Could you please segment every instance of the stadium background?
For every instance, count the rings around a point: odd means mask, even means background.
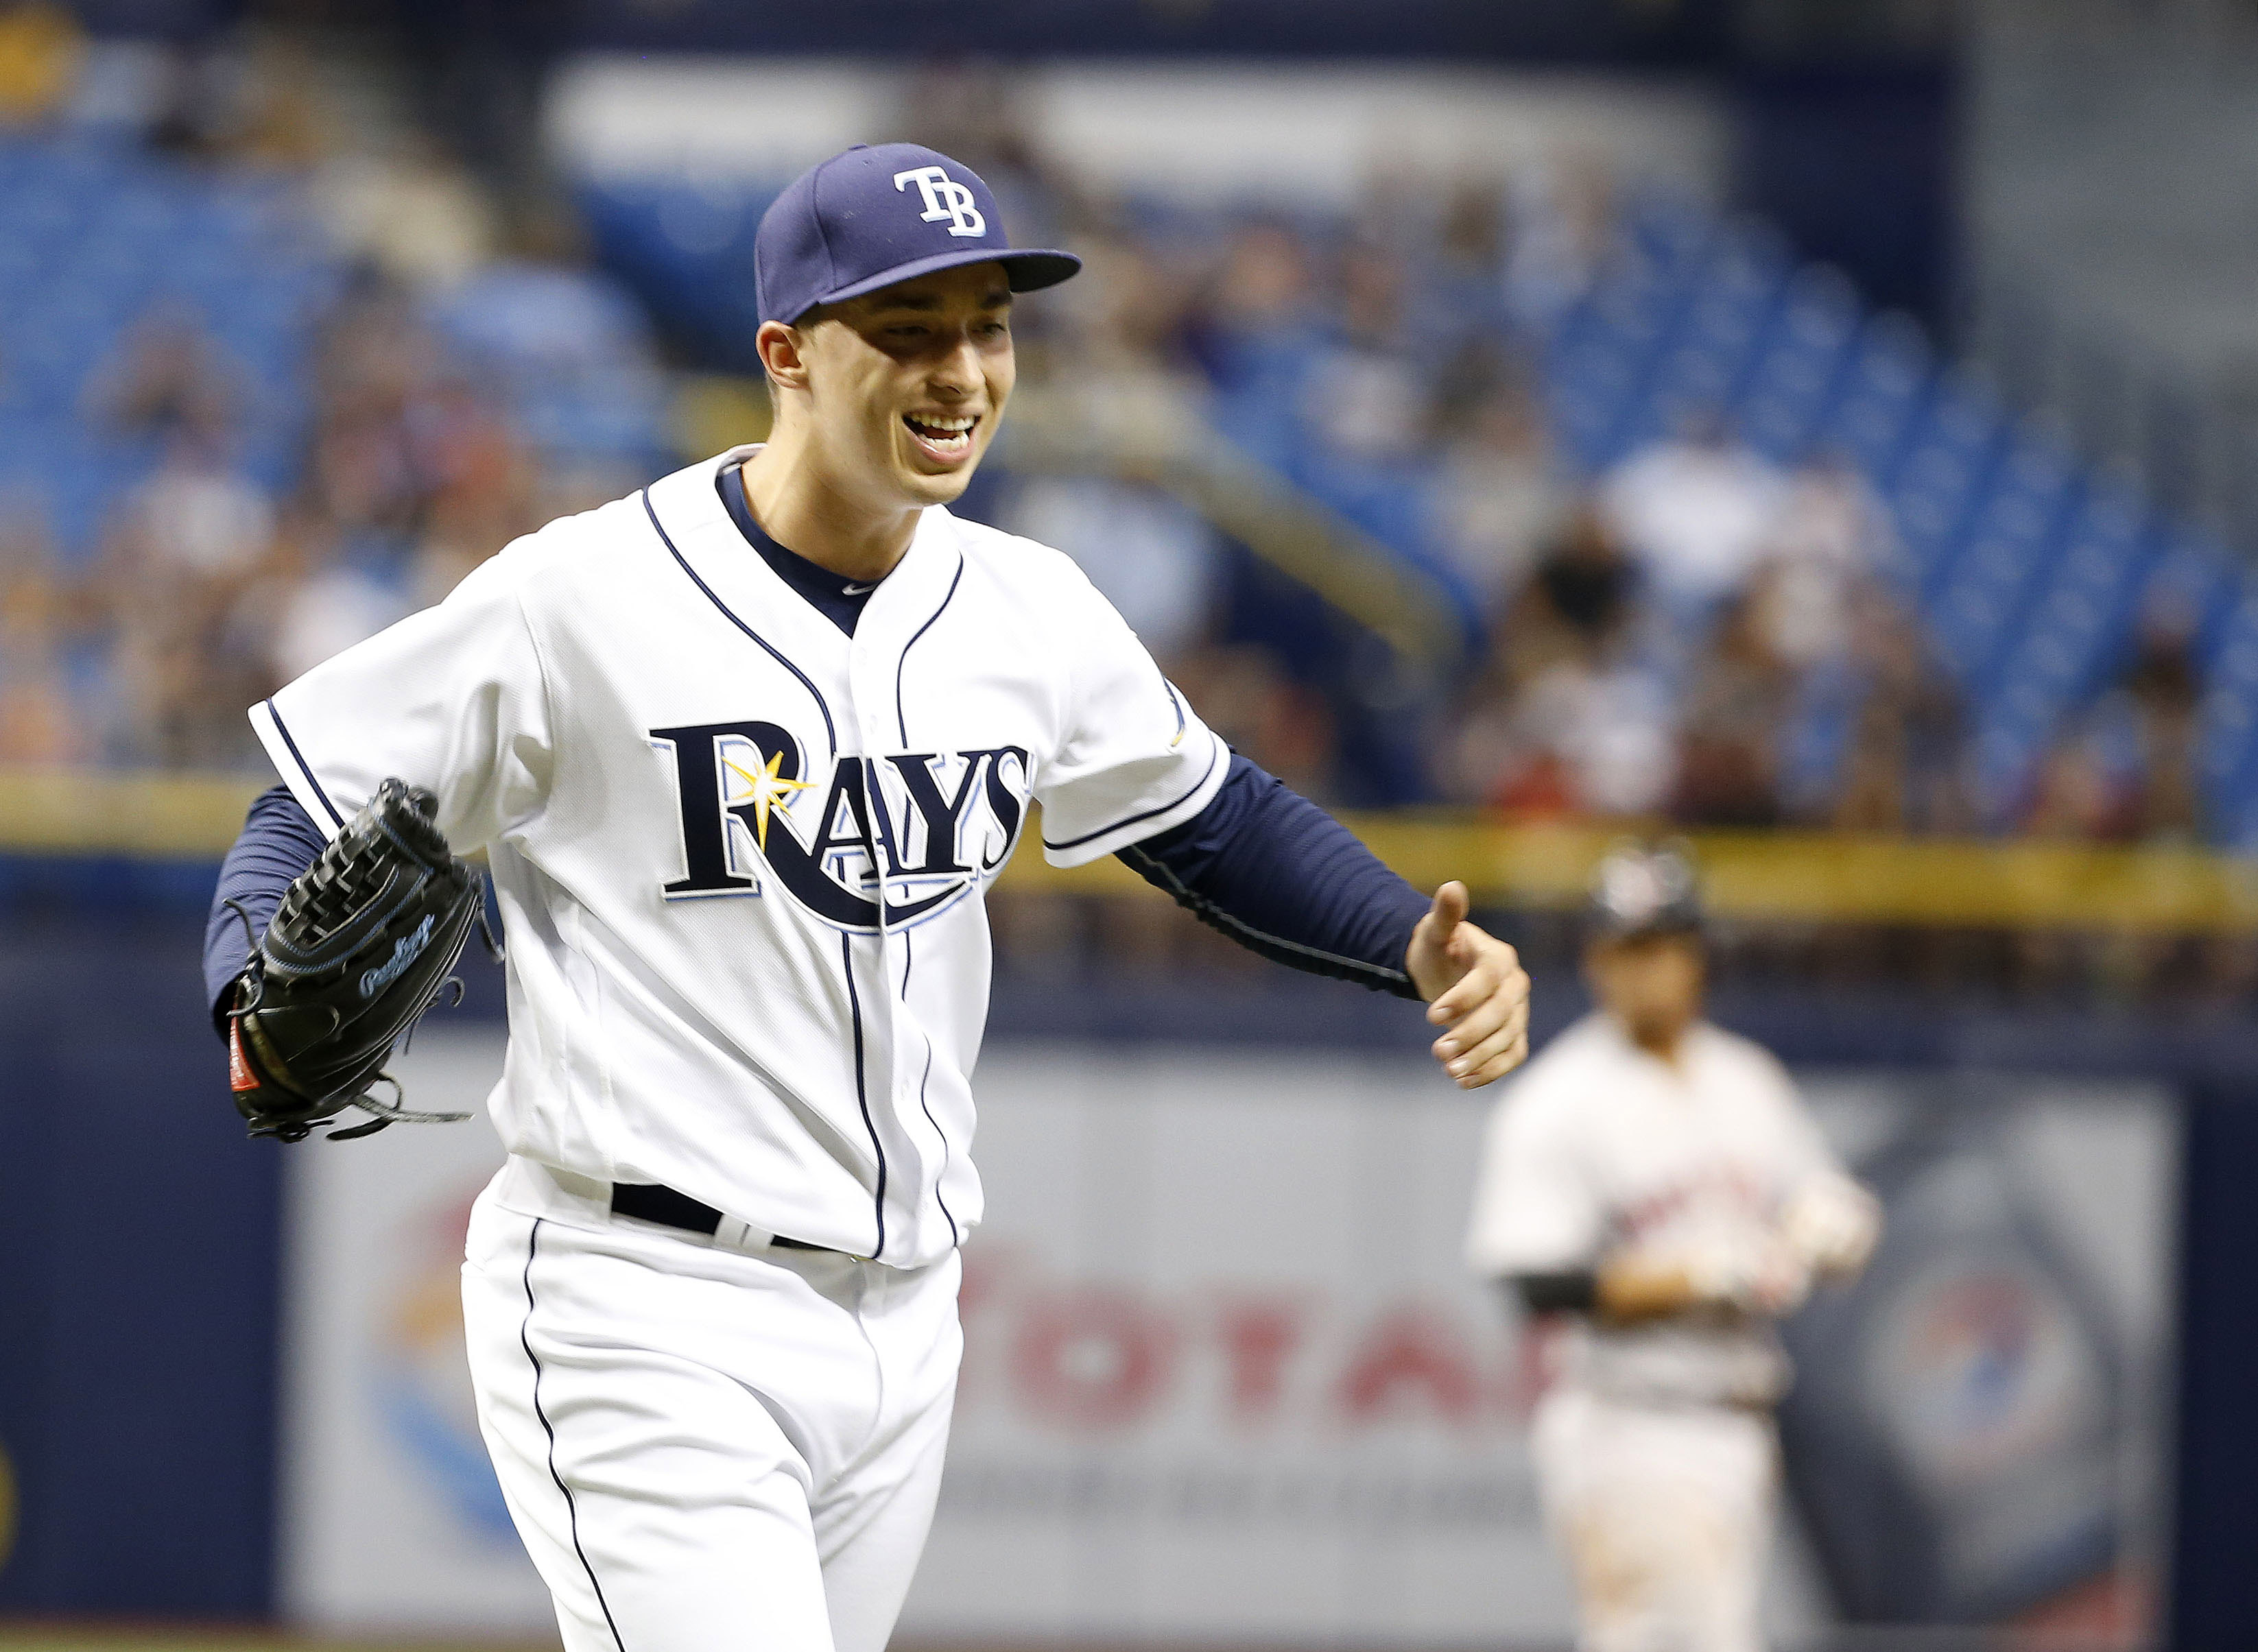
[[[1168,0],[752,8],[711,0],[0,4],[0,1644],[154,1645],[253,1634],[540,1641],[541,1605],[497,1535],[452,1378],[447,1249],[493,1143],[482,1124],[285,1154],[239,1139],[195,983],[212,867],[265,776],[241,709],[299,670],[436,596],[514,534],[761,430],[746,265],[761,208],[795,170],[852,140],[917,138],[981,167],[1023,238],[1083,249],[1086,276],[1022,312],[1019,410],[965,509],[1074,553],[1234,744],[1353,819],[1407,876],[1464,876],[1536,974],[1540,1035],[1576,1014],[1573,907],[1593,858],[1626,828],[1686,833],[1715,897],[1719,1015],[1793,1061],[1893,1215],[1871,1281],[1798,1322],[1805,1381],[1786,1416],[1795,1499],[1773,1615],[1791,1644],[2229,1648],[2254,1641],[2249,1184],[2258,1169],[2258,612],[2250,140],[2258,21],[2238,0]],[[1244,961],[1125,876],[1019,865],[994,899],[999,961],[983,1146],[997,1195],[968,1306],[972,1360],[949,1499],[902,1637],[926,1645],[1559,1645],[1566,1599],[1529,1509],[1518,1332],[1452,1263],[1477,1106],[1438,1086],[1396,1007]],[[419,1093],[477,1095],[498,1039],[499,986],[474,971],[469,1003],[419,1043]]]

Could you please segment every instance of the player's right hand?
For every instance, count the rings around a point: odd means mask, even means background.
[[[1701,1249],[1687,1258],[1683,1267],[1690,1293],[1701,1302],[1737,1314],[1773,1318],[1793,1312],[1807,1298],[1813,1283],[1811,1270],[1785,1244],[1767,1242],[1759,1244],[1730,1244]]]
[[[1513,948],[1467,920],[1470,901],[1465,884],[1452,881],[1438,889],[1430,912],[1417,925],[1406,954],[1406,968],[1421,996],[1430,1001],[1429,1021],[1449,1029],[1433,1045],[1434,1055],[1461,1089],[1480,1088],[1505,1075],[1527,1058],[1530,981]]]
[[[1843,1174],[1829,1171],[1815,1175],[1790,1200],[1782,1213],[1779,1227],[1783,1243],[1819,1276],[1838,1280],[1857,1274],[1864,1266],[1881,1234],[1881,1206],[1871,1194]]]

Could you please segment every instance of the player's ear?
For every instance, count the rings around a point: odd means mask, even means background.
[[[806,389],[807,383],[807,370],[803,353],[804,336],[799,329],[772,320],[762,323],[756,337],[756,349],[769,379],[780,388]]]

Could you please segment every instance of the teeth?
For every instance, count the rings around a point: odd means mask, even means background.
[[[912,422],[927,429],[946,432],[968,432],[977,422],[976,417],[969,416],[945,417],[934,417],[923,415],[907,415]]]

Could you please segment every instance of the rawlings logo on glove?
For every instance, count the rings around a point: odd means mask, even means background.
[[[396,981],[429,943],[437,914],[425,916],[414,932],[395,944],[392,958],[387,963],[363,973],[359,982],[360,996],[369,998],[380,988]]]

